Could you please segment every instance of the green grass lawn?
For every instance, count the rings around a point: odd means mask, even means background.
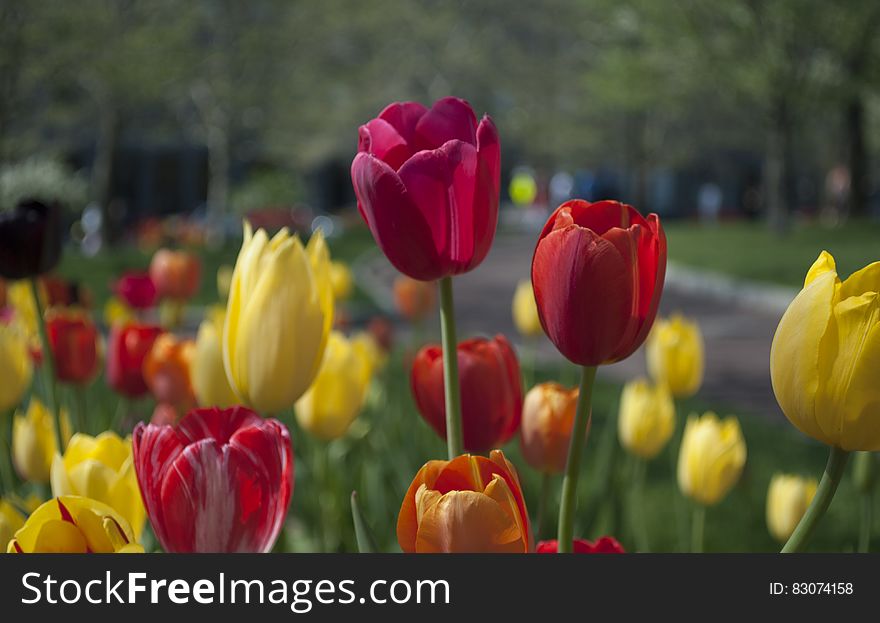
[[[728,274],[736,277],[798,287],[802,285],[804,277],[809,267],[824,248],[836,257],[839,273],[844,277],[871,262],[880,260],[880,221],[854,220],[832,229],[816,223],[799,222],[794,224],[786,236],[777,236],[762,222],[737,222],[723,223],[716,226],[702,226],[694,222],[673,221],[663,224],[668,240],[668,256],[671,261]]]

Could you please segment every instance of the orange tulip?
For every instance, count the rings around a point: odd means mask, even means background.
[[[548,382],[534,386],[526,395],[524,399],[520,439],[522,454],[531,467],[543,473],[561,473],[565,470],[571,434],[579,392],[577,388],[568,389],[558,383]]]
[[[194,406],[196,402],[190,376],[190,362],[194,353],[195,343],[192,339],[182,340],[169,333],[165,333],[158,337],[144,360],[142,369],[144,380],[158,402],[179,406],[184,412]]]
[[[154,254],[149,267],[149,274],[154,283],[160,297],[179,301],[188,300],[198,291],[201,269],[199,258],[191,253],[184,251],[174,251],[167,249],[160,249]]]
[[[493,450],[488,458],[466,454],[449,461],[443,460],[431,460],[421,468],[411,484],[403,501],[398,519],[397,530],[398,542],[403,551],[409,553],[527,553],[532,549],[531,534],[528,514],[516,470],[500,450]]]
[[[419,281],[406,276],[402,275],[394,280],[393,290],[395,305],[400,315],[413,323],[423,319],[433,311],[436,306],[437,294],[436,282]]]

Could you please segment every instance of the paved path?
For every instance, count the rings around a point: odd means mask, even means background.
[[[706,376],[699,398],[726,409],[765,415],[771,418],[783,418],[774,398],[769,377],[769,349],[777,323],[792,292],[774,289],[770,292],[682,269],[671,267],[661,304],[661,315],[680,311],[700,322],[706,342]],[[455,279],[455,301],[460,337],[476,334],[503,333],[513,339],[517,337],[510,313],[511,300],[517,281],[528,277],[535,236],[530,234],[499,234],[488,257],[477,270]],[[379,303],[390,301],[390,285],[397,273],[378,252],[359,264],[359,277],[374,293]],[[640,350],[626,361],[600,369],[600,373],[610,379],[624,381],[645,373],[644,353]],[[550,342],[542,337],[539,355],[542,360],[562,359]]]

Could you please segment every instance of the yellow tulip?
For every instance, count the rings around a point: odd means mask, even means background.
[[[91,499],[77,496],[63,496],[49,500],[34,511],[8,544],[7,553],[143,553],[143,547],[138,544],[130,526],[124,517],[105,504]]]
[[[688,419],[684,430],[678,462],[678,484],[683,493],[697,502],[706,506],[718,503],[738,481],[746,460],[746,445],[737,419],[731,416],[721,420],[713,413],[709,412],[700,417],[692,414]]]
[[[129,306],[121,299],[117,297],[110,297],[107,301],[104,306],[103,314],[106,325],[110,327],[117,325],[122,325],[127,324],[136,320],[136,315],[133,309]]]
[[[20,403],[30,384],[33,369],[32,360],[30,355],[28,338],[24,330],[17,322],[6,325],[0,322],[0,380],[0,416]]]
[[[229,294],[232,278],[234,268],[232,266],[224,264],[218,268],[216,277],[218,294],[221,300],[227,300]]]
[[[364,331],[359,331],[349,339],[353,348],[358,351],[363,360],[368,364],[365,368],[366,377],[368,381],[373,378],[374,374],[386,366],[388,355],[381,347],[371,333]]]
[[[222,350],[222,339],[225,311],[222,307],[211,309],[199,327],[193,355],[190,360],[190,373],[193,389],[200,406],[215,406],[226,408],[234,405],[239,402],[229,383],[224,366]]]
[[[333,319],[333,297],[330,279],[330,257],[321,231],[315,232],[306,247],[285,228],[271,239],[262,228],[254,234],[249,223],[245,223],[243,243],[234,269],[223,334],[223,360],[230,385],[242,403],[266,414],[279,412],[292,406],[311,384],[320,365]]]
[[[54,431],[53,416],[39,399],[32,398],[24,416],[16,412],[13,423],[12,458],[17,471],[24,480],[34,483],[48,483],[53,457],[58,451]],[[61,431],[65,442],[71,438],[71,428],[68,413],[62,410],[61,419]]]
[[[353,291],[354,280],[350,269],[345,263],[341,262],[333,261],[330,266],[330,276],[334,297],[337,301],[347,299],[350,297]]]
[[[529,280],[523,280],[518,283],[515,291],[512,303],[512,312],[514,323],[519,333],[525,337],[534,337],[542,335],[543,331],[538,314],[536,302],[534,296],[532,285]]]
[[[699,326],[693,322],[676,313],[667,320],[657,319],[646,343],[646,357],[649,374],[655,382],[666,384],[674,397],[683,398],[694,395],[699,389],[702,383],[704,371],[704,346],[703,339]]]
[[[778,473],[772,477],[768,490],[766,506],[766,518],[769,531],[774,538],[781,542],[787,541],[798,524],[809,506],[815,494],[818,484],[816,479],[809,479],[793,475]]]
[[[146,518],[146,513],[141,497],[133,462],[130,438],[123,439],[114,432],[106,431],[95,437],[77,433],[71,438],[63,456],[56,454],[51,467],[51,480],[52,492],[55,497],[70,495],[83,496],[107,504],[127,520],[136,536],[141,534]]]
[[[23,527],[25,520],[24,516],[11,504],[7,500],[0,499],[0,553],[6,552],[6,548],[16,532]]]
[[[621,397],[618,421],[618,433],[621,444],[630,452],[644,459],[652,459],[660,452],[670,439],[675,427],[675,408],[672,397],[665,385],[650,385],[646,379],[639,379],[625,384]]]
[[[320,439],[328,440],[337,438],[343,435],[357,416],[363,406],[369,382],[369,362],[362,351],[358,349],[340,333],[334,331],[330,335],[324,355],[323,362],[314,383],[296,403],[296,419],[302,427]]]
[[[880,451],[880,383],[877,378],[880,367],[880,262],[872,263],[841,282],[836,271],[834,258],[824,250],[807,273],[804,287],[791,303],[780,321],[773,340],[770,356],[771,379],[776,398],[786,417],[802,432],[826,444],[847,451]]]
[[[24,329],[34,345],[38,347],[40,343],[39,339],[38,318],[37,308],[34,301],[30,282],[26,279],[9,283],[7,294],[8,305],[16,311],[16,318]],[[38,290],[43,309],[47,309],[48,296],[41,279],[38,283]]]

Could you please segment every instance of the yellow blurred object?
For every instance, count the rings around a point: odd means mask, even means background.
[[[91,499],[77,496],[63,496],[47,501],[33,512],[9,543],[7,553],[143,553],[143,547],[138,544],[130,526],[124,517],[105,504]]]
[[[12,456],[14,465],[21,478],[32,483],[48,483],[53,457],[58,451],[54,433],[52,415],[39,399],[32,398],[24,416],[17,412],[14,417],[13,425]],[[65,442],[71,438],[71,427],[68,412],[61,410],[61,430]]]
[[[704,372],[704,341],[699,327],[696,322],[689,321],[680,314],[676,314],[667,319],[657,319],[646,341],[646,357],[649,374],[655,382],[665,384],[675,398],[685,398],[694,395],[699,389],[702,383]]]
[[[351,345],[367,363],[366,370],[366,374],[368,381],[387,364],[388,354],[383,350],[373,335],[367,331],[359,331],[350,338]]]
[[[222,338],[225,315],[225,308],[215,307],[210,310],[199,327],[193,354],[190,360],[190,375],[194,392],[200,406],[213,406],[227,408],[239,402],[229,383],[224,366],[222,350]]]
[[[791,303],[780,321],[773,340],[770,356],[771,379],[776,399],[789,421],[802,432],[828,445],[847,451],[880,451],[880,382],[877,377],[880,366],[880,262],[875,262],[856,272],[842,282],[837,275],[834,258],[824,250],[807,273],[804,287]]]
[[[766,506],[766,519],[770,534],[778,541],[783,543],[787,541],[800,521],[810,504],[816,492],[818,484],[816,479],[780,473],[775,473],[772,478],[768,490]]]
[[[538,187],[534,175],[527,171],[520,171],[514,173],[509,184],[508,191],[511,201],[515,204],[522,206],[533,204],[537,196]]]
[[[745,464],[747,452],[745,443],[738,420],[733,415],[721,421],[715,413],[708,412],[702,416],[691,415],[688,419],[683,434],[678,462],[678,484],[684,494],[702,505],[711,506],[721,501],[738,480]]]
[[[123,325],[136,321],[136,316],[135,311],[120,298],[113,296],[108,299],[104,306],[103,314],[105,323],[108,327],[119,325]]]
[[[56,497],[70,495],[77,495],[103,502],[120,514],[129,522],[136,537],[141,534],[146,518],[146,514],[132,461],[131,438],[123,439],[114,432],[106,431],[95,437],[78,433],[71,438],[63,456],[56,454],[52,462],[51,473],[52,494]]]
[[[33,367],[28,337],[20,323],[12,321],[11,325],[0,323],[0,380],[0,416],[5,416],[7,411],[20,404],[31,382]]]
[[[309,388],[320,366],[333,320],[333,296],[330,275],[330,255],[320,229],[314,233],[306,247],[284,227],[270,240],[264,229],[253,232],[247,221],[244,228],[244,239],[234,270],[223,333],[223,359],[230,385],[242,403],[266,414],[278,413],[290,407]]]
[[[337,302],[349,298],[353,292],[354,282],[353,276],[349,267],[345,263],[337,261],[332,261],[330,267],[330,275],[334,297]]]
[[[31,285],[28,280],[9,282],[7,293],[7,304],[15,310],[17,320],[25,330],[34,347],[39,347],[38,313],[34,302]],[[48,296],[43,282],[38,279],[38,289],[40,300],[44,310],[48,307]]]
[[[646,379],[639,379],[628,383],[624,386],[621,396],[618,420],[618,435],[622,446],[635,455],[649,460],[655,457],[667,444],[675,428],[675,406],[671,395],[665,385],[650,385]]]
[[[218,268],[216,277],[217,283],[217,289],[220,300],[224,301],[228,299],[234,268],[235,267],[225,264]]]
[[[9,542],[12,540],[15,533],[22,528],[25,522],[25,518],[14,506],[4,499],[0,498],[0,553],[5,553]]]
[[[512,303],[512,313],[515,325],[519,333],[525,337],[534,337],[542,335],[543,331],[538,314],[536,303],[531,282],[528,280],[523,280],[519,282],[515,291]]]
[[[334,331],[330,335],[324,355],[323,363],[313,384],[305,394],[297,401],[295,410],[298,423],[313,435],[324,440],[330,440],[343,436],[363,407],[370,379],[370,364],[364,351],[357,348],[341,334]]]

